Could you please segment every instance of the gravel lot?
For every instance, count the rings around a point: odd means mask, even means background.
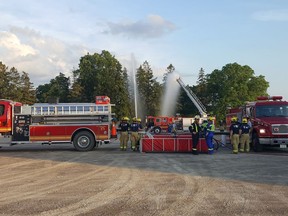
[[[221,148],[213,155],[200,154],[196,156],[188,153],[141,153],[129,151],[123,152],[118,149],[119,144],[117,142],[102,146],[90,152],[76,152],[71,145],[38,146],[34,144],[23,146],[13,146],[0,148],[0,171],[1,175],[0,184],[0,215],[68,215],[164,215],[262,215],[287,215],[288,209],[288,151],[270,151],[254,154],[255,153],[232,155],[230,149]]]

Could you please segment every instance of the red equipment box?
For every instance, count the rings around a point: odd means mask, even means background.
[[[98,104],[110,104],[110,98],[107,96],[96,96],[95,99],[95,103]]]
[[[192,138],[190,134],[188,135],[179,135],[175,137],[172,135],[154,135],[152,139],[146,136],[141,139],[142,145],[142,152],[192,152]],[[208,152],[208,148],[206,142],[204,138],[200,138],[197,148],[199,152],[203,153],[207,153]]]

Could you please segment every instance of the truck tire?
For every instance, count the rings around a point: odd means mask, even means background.
[[[77,133],[73,139],[73,144],[75,149],[79,151],[90,151],[94,148],[96,144],[95,139],[91,132],[85,131],[81,131]]]
[[[161,128],[159,127],[154,127],[153,130],[155,134],[160,134],[161,132]]]
[[[263,146],[260,144],[258,135],[256,134],[254,134],[252,138],[252,147],[255,152],[259,152],[263,151]]]

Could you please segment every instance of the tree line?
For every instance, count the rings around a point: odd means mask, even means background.
[[[111,103],[115,104],[114,110],[117,119],[126,116],[131,117],[135,116],[134,97],[134,89],[130,84],[132,79],[128,74],[127,70],[109,51],[103,50],[101,53],[87,54],[81,57],[79,61],[78,69],[71,71],[71,76],[67,77],[61,72],[47,84],[39,85],[36,89],[30,80],[28,72],[19,72],[15,67],[9,68],[0,61],[0,98],[4,99],[9,99],[27,104],[32,104],[36,102],[46,103],[56,96],[61,103],[76,102],[95,102],[95,95],[106,95],[110,97]],[[227,107],[232,107],[241,106],[244,102],[254,100],[260,95],[267,95],[267,91],[269,84],[262,75],[256,76],[252,68],[246,65],[242,66],[237,63],[230,63],[223,66],[221,70],[217,69],[213,70],[210,74],[206,74],[203,68],[199,70],[197,82],[194,86],[188,86],[197,96],[206,108],[209,114],[215,115],[217,119],[224,119],[226,113]],[[175,71],[175,67],[171,64],[167,66],[166,72],[163,76],[162,82],[158,82],[148,61],[144,61],[136,70],[136,81],[138,92],[139,106],[144,107],[142,114],[142,118],[146,115],[159,115],[160,109],[160,99],[163,93],[167,76]],[[184,116],[193,116],[199,113],[198,111],[185,92],[181,88],[177,104],[177,108],[176,112]]]

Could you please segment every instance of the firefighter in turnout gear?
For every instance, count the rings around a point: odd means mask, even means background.
[[[209,116],[208,121],[206,132],[205,139],[206,139],[206,143],[208,147],[208,154],[213,154],[214,150],[214,148],[213,139],[215,130],[215,126],[213,122],[213,118]]]
[[[194,119],[194,121],[191,126],[190,130],[192,134],[192,154],[197,155],[198,155],[197,146],[198,146],[201,130],[201,128],[199,124],[200,116],[196,115]]]
[[[243,118],[242,121],[242,123],[240,127],[240,147],[239,151],[242,152],[246,151],[247,152],[251,151],[250,150],[250,132],[251,128],[246,118]]]
[[[205,118],[205,121],[204,119],[201,125],[202,136],[201,137],[205,138],[206,137],[207,129],[208,122]]]
[[[230,127],[230,138],[233,148],[232,154],[233,152],[233,154],[237,154],[238,153],[239,143],[240,126],[240,125],[237,121],[237,117],[232,117],[231,122],[232,120],[232,123]]]
[[[130,124],[128,123],[129,119],[128,117],[123,117],[121,123],[119,124],[120,136],[120,148],[121,150],[125,150],[127,149],[127,145],[129,138],[128,130],[130,129]]]
[[[141,118],[137,118],[137,121],[139,125],[138,138],[138,140],[136,144],[136,148],[139,152],[140,148],[140,142],[141,136],[139,132],[140,131],[144,130],[143,129],[143,127],[141,123]]]
[[[131,149],[134,151],[136,151],[137,147],[137,144],[139,140],[139,135],[138,133],[140,128],[140,124],[136,117],[135,116],[132,120],[132,122],[130,126],[131,136],[130,138],[131,142]]]

